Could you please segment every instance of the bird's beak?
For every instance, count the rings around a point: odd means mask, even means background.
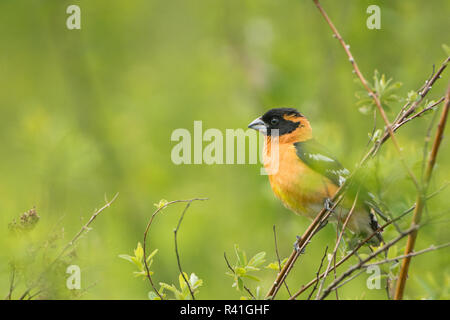
[[[265,133],[267,132],[267,128],[264,122],[261,118],[257,118],[248,125],[248,129],[249,128],[262,132],[260,133]]]

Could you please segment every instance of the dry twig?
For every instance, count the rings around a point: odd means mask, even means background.
[[[428,160],[424,178],[424,185],[422,189],[418,190],[417,194],[416,207],[414,211],[413,218],[411,225],[412,226],[418,225],[421,220],[423,210],[426,202],[425,195],[433,171],[437,156],[441,143],[450,107],[450,86],[449,86],[446,93],[444,106],[435,136],[433,145]],[[399,300],[403,299],[409,267],[412,256],[407,256],[402,262],[398,280],[396,285],[396,289],[394,299]],[[409,235],[405,251],[405,255],[408,255],[413,252],[418,232],[416,230]]]

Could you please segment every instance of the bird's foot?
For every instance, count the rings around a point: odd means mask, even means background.
[[[334,204],[330,198],[326,198],[324,202],[324,207],[327,211],[334,212],[333,208]]]
[[[305,248],[302,249],[304,250],[300,250],[299,242],[301,241],[301,236],[296,235],[297,239],[296,242],[295,240],[293,247],[294,245],[294,249],[297,253],[302,254],[306,253],[305,252]]]

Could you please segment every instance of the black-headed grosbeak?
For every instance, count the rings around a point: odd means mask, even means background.
[[[298,214],[314,219],[323,207],[349,175],[349,171],[342,166],[325,148],[313,139],[310,123],[303,115],[293,108],[277,108],[270,110],[260,117],[250,123],[248,127],[259,131],[265,136],[264,161],[266,167],[270,162],[271,150],[278,150],[278,168],[272,173],[268,170],[269,182],[274,193],[286,207]],[[379,228],[374,212],[373,196],[363,188],[359,187],[357,200],[355,208],[349,221],[347,227],[359,237],[365,237],[371,234]],[[338,216],[339,220],[344,222],[351,206],[343,204],[331,217],[336,221]],[[371,244],[378,245],[382,240],[381,234],[377,233],[376,237],[372,237]],[[278,143],[278,148],[273,148],[272,143]],[[277,138],[274,137],[273,132],[277,132]]]

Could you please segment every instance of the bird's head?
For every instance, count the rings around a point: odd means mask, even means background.
[[[303,141],[312,138],[312,130],[308,120],[294,108],[275,108],[268,111],[260,117],[256,119],[248,125],[249,128],[257,130],[266,136],[269,137],[273,136],[277,131],[280,143],[287,143]]]

